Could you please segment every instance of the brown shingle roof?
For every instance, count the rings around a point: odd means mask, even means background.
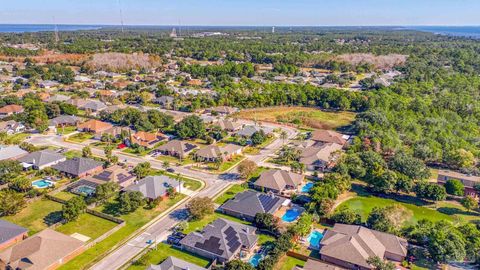
[[[31,237],[0,253],[0,260],[2,261],[14,269],[23,269],[34,270],[47,269],[54,264],[72,254],[83,247],[83,242],[74,238],[55,231],[50,229],[46,229]]]
[[[305,176],[298,174],[282,170],[274,169],[262,173],[258,179],[254,184],[254,185],[267,188],[281,191],[287,187],[285,186],[290,186],[297,187],[303,180]]]
[[[327,143],[336,143],[341,145],[345,145],[346,144],[346,140],[342,137],[343,135],[337,132],[329,130],[317,130],[312,133],[311,138],[312,140]]]
[[[92,120],[87,121],[78,125],[78,128],[84,130],[89,130],[96,133],[102,132],[113,127],[111,124],[97,120],[92,119]]]
[[[13,104],[11,105],[7,105],[1,108],[0,109],[0,113],[2,114],[19,113],[23,111],[23,107],[19,105]]]

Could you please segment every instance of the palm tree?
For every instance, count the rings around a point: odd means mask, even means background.
[[[176,177],[177,182],[178,180],[179,188],[179,193],[181,193],[181,186],[182,178],[180,174],[181,173],[177,173],[175,179]]]
[[[280,137],[283,141],[283,144],[285,144],[285,140],[288,138],[288,135],[286,131],[284,130],[283,129],[280,133]]]

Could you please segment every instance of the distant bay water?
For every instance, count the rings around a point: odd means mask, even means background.
[[[435,34],[455,36],[468,37],[480,39],[480,26],[410,26],[412,27],[407,27],[405,28],[419,31],[430,32]]]
[[[55,31],[55,25],[49,24],[0,24],[0,33],[19,33],[34,32],[51,31]],[[89,30],[95,30],[104,27],[100,25],[57,25],[58,31],[66,31]]]

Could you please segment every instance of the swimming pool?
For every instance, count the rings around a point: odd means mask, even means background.
[[[250,258],[249,262],[252,266],[257,267],[260,261],[261,260],[263,259],[263,255],[259,253],[256,253],[255,255]]]
[[[41,179],[32,182],[32,186],[36,188],[41,189],[54,186],[54,182],[45,179]]]
[[[282,217],[282,221],[287,222],[292,222],[294,221],[301,215],[302,211],[296,208],[292,208],[288,210],[287,210],[283,216]]]
[[[315,230],[311,232],[307,238],[307,242],[308,241],[311,248],[315,248],[318,249],[320,245],[320,242],[323,237],[323,234],[320,232],[316,230]]]
[[[304,193],[308,193],[314,185],[314,183],[312,182],[308,182],[301,188],[301,192]]]
[[[83,195],[89,196],[95,193],[95,188],[86,185],[82,185],[73,189],[73,192],[76,193],[85,194]]]

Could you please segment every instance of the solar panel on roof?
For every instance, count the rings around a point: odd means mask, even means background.
[[[111,171],[104,171],[94,176],[94,178],[101,180],[107,181],[109,180],[112,173]]]
[[[268,211],[278,202],[279,198],[270,196],[271,195],[260,194],[259,197],[259,199],[262,205],[266,212],[267,211]]]
[[[195,247],[202,249],[215,254],[219,255],[223,254],[224,251],[219,248],[220,246],[220,239],[217,237],[211,236],[213,237],[211,237],[203,242],[204,243],[198,243],[200,242],[195,243]]]

